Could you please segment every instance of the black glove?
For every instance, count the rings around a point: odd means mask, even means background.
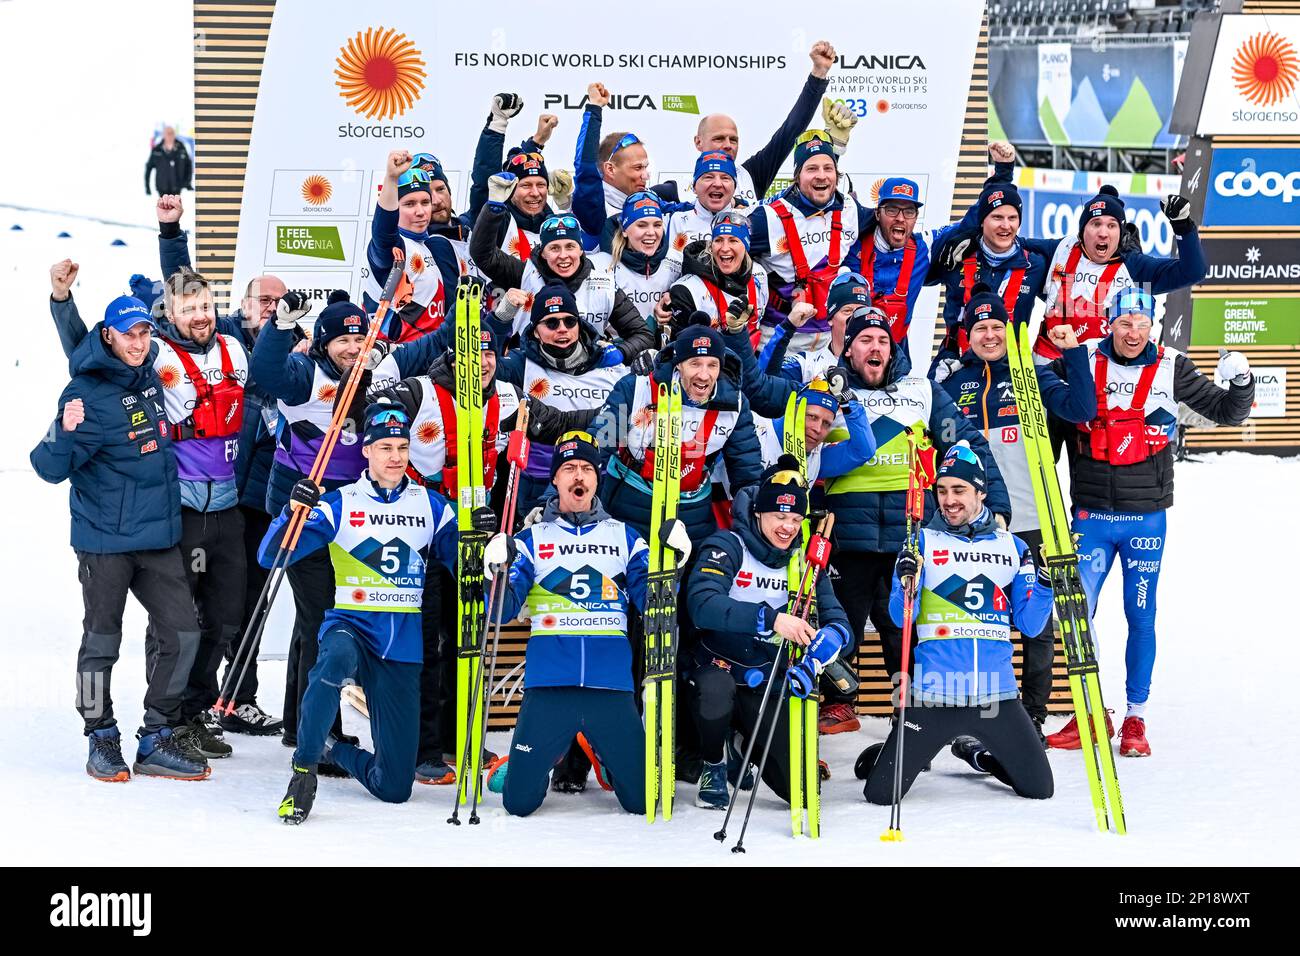
[[[900,580],[910,578],[915,579],[919,573],[921,563],[919,554],[911,548],[904,548],[899,554],[896,565],[896,573]]]
[[[1196,223],[1191,214],[1191,202],[1180,195],[1170,194],[1161,203],[1161,210],[1169,221],[1176,236],[1182,237],[1191,233],[1196,227]]]
[[[296,483],[291,492],[290,499],[292,503],[299,504],[309,509],[315,508],[320,501],[321,493],[321,488],[308,478],[303,478]]]
[[[848,384],[846,372],[842,368],[833,367],[826,372],[825,378],[828,389],[837,400],[841,406],[856,399],[856,395]]]
[[[730,333],[737,333],[747,330],[754,310],[750,306],[747,296],[740,296],[730,303],[723,318],[724,330]]]
[[[973,242],[973,238],[968,238],[950,243],[943,250],[940,263],[942,271],[947,272],[956,270],[960,267],[967,251]]]
[[[498,519],[495,513],[490,507],[483,506],[475,509],[471,512],[471,525],[475,531],[492,534],[497,530]]]
[[[1141,252],[1142,250],[1139,228],[1135,222],[1125,222],[1121,228],[1121,236],[1119,244],[1119,253],[1124,254],[1131,252]]]
[[[629,368],[632,373],[637,376],[648,376],[652,373],[655,366],[655,359],[658,353],[652,349],[646,349],[636,355],[629,364]]]
[[[276,328],[286,331],[299,328],[299,320],[305,317],[310,311],[310,306],[302,294],[289,289],[281,298],[278,304],[275,319]]]
[[[564,417],[563,413],[534,397],[530,397],[527,401],[528,413],[528,434],[531,439],[548,443],[552,443],[552,439],[557,438],[564,427]]]

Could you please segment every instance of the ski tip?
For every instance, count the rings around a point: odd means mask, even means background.
[[[903,842],[903,835],[901,829],[891,828],[881,835],[880,840],[883,842],[895,842],[893,843]]]

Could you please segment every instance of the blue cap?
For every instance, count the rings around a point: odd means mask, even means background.
[[[697,180],[708,172],[716,171],[721,172],[731,177],[734,182],[737,178],[735,162],[730,156],[720,151],[707,151],[700,154],[694,166],[693,181]]]
[[[920,200],[921,195],[919,187],[915,181],[902,177],[890,177],[881,184],[878,193],[877,207],[887,201],[903,201],[912,203],[919,208],[924,204]]]
[[[148,308],[139,298],[123,295],[113,300],[106,308],[103,322],[104,326],[118,332],[124,332],[142,322],[147,324],[152,328],[156,328]]]
[[[662,203],[658,196],[652,192],[646,191],[639,191],[628,196],[622,207],[620,218],[620,226],[625,230],[633,223],[644,218],[664,218],[664,212]]]
[[[833,415],[839,411],[839,402],[827,389],[824,381],[818,380],[804,386],[798,393],[799,399],[806,400],[808,407],[820,407],[830,411]]]

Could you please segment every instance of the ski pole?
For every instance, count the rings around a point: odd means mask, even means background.
[[[214,709],[217,713],[233,714],[235,700],[265,625],[265,621],[310,510],[295,506],[269,575],[227,672],[225,681]],[[335,405],[329,426],[307,477],[319,487],[361,378],[360,373],[347,374],[341,395]],[[373,348],[388,311],[397,295],[399,286],[410,285],[404,274],[405,251],[396,247],[392,250],[394,262],[384,286],[374,320],[370,325],[358,361],[363,361]],[[239,667],[236,682],[230,687],[230,679],[242,657],[244,663]],[[278,564],[281,574],[274,573]]]
[[[763,749],[759,760],[757,773],[750,794],[740,833],[736,845],[731,848],[732,853],[745,853],[743,842],[772,743],[781,710],[781,705],[785,698],[786,682],[784,673],[778,678],[777,672],[779,661],[779,656],[774,665],[770,681],[781,680],[781,686],[776,698],[775,710],[772,714]],[[754,736],[756,737],[761,724],[756,722]]]
[[[883,842],[901,842],[903,838],[901,826],[902,778],[906,708],[909,691],[909,669],[910,649],[914,619],[915,594],[919,582],[911,575],[901,581],[904,591],[904,600],[898,711],[896,727],[896,747],[893,780],[893,799],[889,829],[880,837]],[[907,497],[905,503],[906,527],[906,539],[909,547],[915,548],[916,523],[923,519],[924,511],[924,488],[921,478],[916,436],[910,427],[907,431],[909,466]]]
[[[529,455],[529,442],[527,436],[528,407],[525,402],[519,408],[507,453],[510,468],[505,506],[503,510],[502,528],[506,534],[512,534],[516,511],[519,485],[518,476],[526,466]],[[501,628],[500,618],[504,608],[508,567],[499,569],[494,576],[489,594],[488,606],[491,617],[485,622],[484,639],[488,625],[494,627],[487,684],[487,695],[483,701],[480,740],[486,740],[491,702],[491,689],[494,683]],[[477,810],[481,787],[476,780],[471,790],[470,826],[480,823]],[[483,680],[475,682],[469,718],[470,725],[475,724],[479,698],[483,690]],[[462,765],[468,768],[473,735],[469,733]],[[458,825],[459,801],[455,800],[453,807],[452,823]]]
[[[764,691],[757,714],[754,732],[749,734],[742,759],[740,773],[721,828],[714,833],[714,839],[720,842],[725,842],[729,822],[740,793],[740,785],[751,764],[751,759],[759,728],[766,711],[772,688],[775,682],[775,673],[779,664],[774,659],[771,676]],[[762,679],[761,669],[753,669],[746,674],[747,682],[752,688],[757,681],[751,682],[754,675]],[[755,779],[751,792],[757,789],[759,781]]]

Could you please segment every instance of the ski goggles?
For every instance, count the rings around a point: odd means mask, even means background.
[[[1155,300],[1150,294],[1138,288],[1132,287],[1121,290],[1116,294],[1112,301],[1110,312],[1113,322],[1121,316],[1139,315],[1148,319],[1146,327],[1150,327],[1155,309]]]
[[[517,167],[522,167],[532,165],[539,165],[543,163],[543,156],[537,152],[529,152],[525,153],[518,153],[508,159],[506,163],[506,168]]]
[[[806,489],[808,485],[806,478],[798,471],[790,469],[784,469],[776,472],[767,479],[768,483],[776,485],[792,485]]]
[[[815,140],[823,142],[827,145],[831,145],[829,133],[823,129],[809,129],[799,135],[796,140],[796,146],[814,141]]]
[[[967,446],[961,445],[954,445],[949,448],[945,454],[943,464],[946,465],[955,460],[959,460],[966,463],[979,466],[982,470],[983,465],[981,461],[974,451]]]
[[[652,192],[646,191],[638,191],[628,196],[623,204],[620,216],[620,226],[626,230],[632,223],[645,218],[664,218],[664,214],[662,202],[658,196]]]
[[[854,272],[846,272],[838,275],[831,282],[829,288],[833,289],[840,286],[851,285],[860,285],[870,287],[871,283],[862,274]]]
[[[577,327],[579,323],[578,317],[573,316],[550,316],[540,320],[537,324],[551,331],[555,331],[562,327],[566,329],[573,329]]]
[[[579,225],[578,221],[574,215],[565,214],[561,215],[548,217],[541,225],[539,232],[563,228],[569,230],[579,230]]]
[[[410,423],[410,418],[404,410],[396,408],[385,409],[374,414],[369,418],[369,424],[374,425],[387,425],[391,424],[406,425]]]
[[[595,438],[588,432],[584,430],[570,430],[561,435],[559,444],[572,440],[580,441],[592,446],[596,446]]]
[[[610,154],[610,159],[621,150],[632,145],[640,144],[643,142],[633,133],[630,132],[623,135],[614,146]]]
[[[427,152],[418,152],[413,155],[412,164],[412,169],[420,169],[430,173],[441,167],[441,162],[434,154]]]
[[[398,190],[409,189],[413,187],[427,186],[431,183],[432,178],[429,172],[422,168],[412,167],[402,174],[397,180]]]

